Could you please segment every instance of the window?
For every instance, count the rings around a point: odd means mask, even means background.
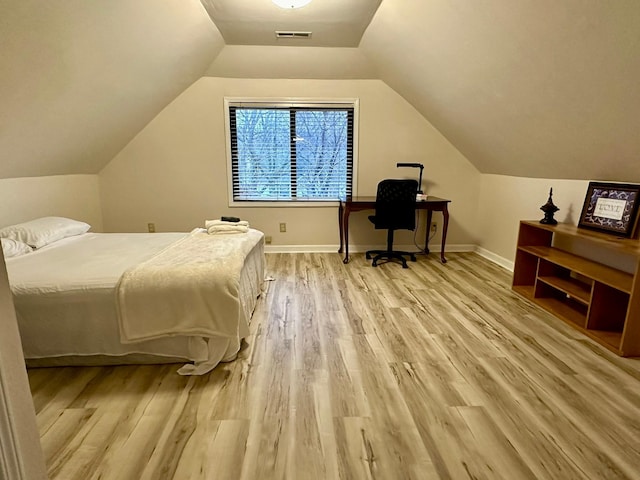
[[[354,172],[354,119],[357,102],[351,101],[347,103],[293,102],[254,102],[225,100],[228,119],[232,203],[281,202],[315,202],[332,201],[352,195]]]

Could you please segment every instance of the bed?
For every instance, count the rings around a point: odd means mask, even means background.
[[[26,359],[29,366],[189,362],[178,371],[182,374],[204,374],[221,362],[233,360],[239,351],[242,339],[249,334],[248,324],[262,289],[264,274],[263,233],[253,229],[241,234],[210,235],[202,228],[188,233],[82,233],[57,240],[26,254],[8,258],[6,262]]]

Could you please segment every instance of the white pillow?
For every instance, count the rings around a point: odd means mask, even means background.
[[[29,245],[37,249],[61,239],[71,236],[78,235],[87,232],[91,227],[86,223],[62,217],[43,217],[38,219],[23,223],[5,227],[0,230],[0,237],[8,238],[20,241]]]
[[[5,258],[13,257],[32,252],[32,247],[20,241],[8,238],[0,238],[1,245]]]

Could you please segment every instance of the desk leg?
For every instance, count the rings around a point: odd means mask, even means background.
[[[429,209],[426,213],[426,229],[425,240],[424,253],[429,254],[429,250],[428,243],[431,230],[432,216],[433,211]]]
[[[344,245],[345,255],[343,261],[344,264],[347,264],[349,261],[349,224],[350,208],[346,207],[344,210],[342,221],[342,228],[344,236]]]
[[[340,238],[340,246],[338,252],[338,253],[342,253],[343,251],[344,240],[343,219],[344,209],[342,201],[341,200],[339,204],[338,215],[339,234]]]
[[[443,215],[443,228],[442,232],[441,251],[441,262],[446,263],[447,261],[445,257],[445,246],[449,220],[449,215],[446,203],[442,211]]]

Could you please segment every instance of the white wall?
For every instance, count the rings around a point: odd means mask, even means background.
[[[98,175],[66,175],[59,176],[4,179],[0,179],[0,227],[30,220],[43,216],[62,216],[84,221],[92,225],[92,231],[102,231],[102,216],[100,204]]]
[[[375,195],[377,182],[381,179],[417,175],[414,171],[396,168],[396,162],[421,162],[425,164],[426,193],[452,199],[448,244],[468,244],[477,242],[476,221],[480,176],[476,169],[452,146],[405,100],[379,80],[281,80],[212,78],[206,77],[199,80],[159,114],[142,132],[105,167],[99,176],[105,231],[145,231],[149,222],[155,222],[159,231],[186,231],[203,224],[204,220],[230,214],[241,217],[273,237],[274,245],[336,245],[338,241],[337,208],[228,208],[227,163],[223,100],[225,96],[242,97],[355,98],[360,99],[358,189],[360,195]],[[364,212],[352,215],[351,244],[384,243],[384,232],[374,232]],[[287,233],[278,233],[279,222],[287,222]],[[411,237],[407,235],[398,242],[408,244]]]
[[[352,79],[378,78],[377,72],[367,57],[357,48],[298,47],[280,46],[262,46],[226,45],[212,63],[206,73],[209,77],[251,78]]]
[[[520,220],[541,220],[545,215],[539,208],[548,200],[549,189],[553,187],[553,203],[560,209],[555,215],[555,219],[561,222],[577,225],[581,212],[589,181],[528,178],[483,174],[480,179],[479,214],[479,247],[501,258],[507,267],[511,267],[514,260],[518,230]]]
[[[38,480],[46,478],[45,464],[40,442],[33,403],[30,392],[15,312],[7,275],[4,256],[0,248],[0,331],[0,479],[15,480]]]

